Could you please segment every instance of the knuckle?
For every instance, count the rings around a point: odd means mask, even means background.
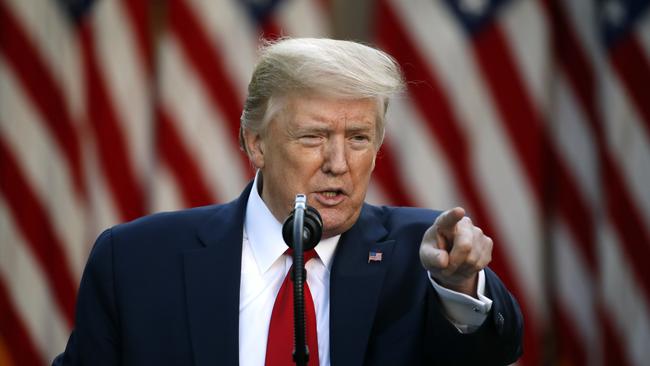
[[[463,241],[459,241],[456,245],[456,248],[458,253],[463,255],[467,255],[471,252],[472,248],[472,242],[469,240],[461,240]]]
[[[473,268],[478,266],[479,260],[479,258],[477,257],[471,256],[466,259],[465,263],[469,266]]]
[[[485,245],[488,250],[491,251],[493,247],[493,241],[490,237],[486,236],[485,239]]]

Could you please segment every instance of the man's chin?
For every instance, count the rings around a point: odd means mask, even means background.
[[[323,234],[322,238],[324,239],[338,235],[343,233],[351,228],[356,220],[356,217],[354,220],[350,220],[349,217],[344,218],[338,217],[332,217],[328,214],[326,209],[325,212],[320,212],[323,220]]]

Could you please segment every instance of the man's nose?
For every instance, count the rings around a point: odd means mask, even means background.
[[[331,138],[324,147],[324,160],[322,169],[326,173],[334,175],[340,175],[346,173],[349,167],[348,165],[344,138]]]

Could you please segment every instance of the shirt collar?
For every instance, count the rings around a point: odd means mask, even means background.
[[[282,235],[282,224],[273,215],[261,197],[258,191],[258,179],[261,179],[259,170],[255,178],[247,204],[244,227],[256,264],[260,273],[266,272],[279,257],[287,250],[287,246],[284,242]],[[330,270],[334,253],[340,237],[339,235],[327,239],[321,240],[315,249],[319,257],[327,269]]]

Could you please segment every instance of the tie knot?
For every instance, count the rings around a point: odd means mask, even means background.
[[[310,260],[318,256],[314,248],[309,250],[304,252],[303,256],[304,258],[304,262],[305,264]],[[284,253],[290,256],[293,256],[294,249],[290,248]]]

